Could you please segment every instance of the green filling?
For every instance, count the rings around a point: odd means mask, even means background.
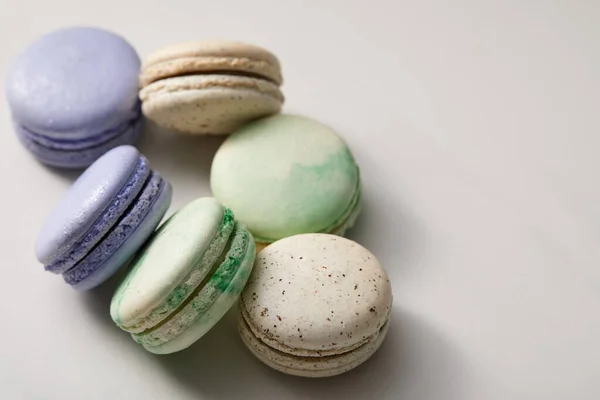
[[[250,234],[245,227],[236,224],[229,241],[222,254],[213,267],[217,267],[209,278],[201,283],[191,295],[166,319],[156,326],[140,334],[131,334],[135,341],[149,347],[155,347],[167,342],[175,337],[192,325],[207,312],[220,295],[225,294],[239,295],[243,289],[243,285],[233,285],[232,281],[238,272],[241,263],[245,256],[252,240]],[[249,275],[251,269],[239,272]],[[246,282],[245,278],[240,282]]]
[[[118,325],[127,330],[137,329],[147,320],[152,320],[152,317],[161,317],[166,314],[170,314],[179,307],[186,300],[196,287],[188,285],[187,283],[192,273],[204,270],[214,264],[214,259],[223,253],[223,249],[227,243],[232,232],[235,224],[233,212],[229,208],[224,208],[224,215],[217,234],[213,239],[205,252],[194,262],[194,266],[188,275],[183,279],[181,284],[174,288],[168,296],[163,304],[154,310],[142,321],[135,325],[123,327],[113,314],[113,319]],[[146,256],[146,252],[142,251],[131,270],[116,292],[115,297],[118,299],[117,310],[122,298],[122,294],[127,290],[132,278],[143,263]],[[173,214],[161,227],[155,234],[155,238],[160,236],[168,226]],[[148,244],[150,247],[152,240]]]
[[[224,246],[219,246],[223,243],[227,243],[234,227],[234,219],[233,212],[229,209],[225,207],[224,217],[216,237],[211,242],[205,253],[201,256],[200,260],[195,263],[195,266],[190,273],[207,268],[214,263],[214,253],[216,249],[221,248],[218,254],[222,254]],[[162,307],[171,310],[178,308],[195,288],[195,287],[185,284],[188,281],[187,276],[183,281],[183,283],[177,286],[169,295],[166,300],[166,305]]]

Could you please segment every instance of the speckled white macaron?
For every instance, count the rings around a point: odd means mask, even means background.
[[[248,284],[242,293],[239,329],[243,341],[252,353],[268,366],[287,374],[310,377],[324,377],[336,375],[351,370],[364,362],[379,348],[387,333],[392,300],[391,286],[386,272],[372,253],[353,241],[330,234],[302,234],[282,239],[268,246],[257,255],[253,271]]]

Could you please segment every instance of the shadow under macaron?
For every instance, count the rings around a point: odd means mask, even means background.
[[[228,135],[193,135],[167,130],[144,118],[139,136],[132,145],[138,149],[142,155],[148,158],[153,169],[169,181],[171,177],[177,180],[200,182],[204,180],[208,186],[210,169],[214,155]],[[85,171],[86,167],[78,168],[63,168],[47,165],[30,155],[35,162],[52,174],[72,183]]]
[[[115,274],[102,284],[90,290],[78,292],[82,299],[83,303],[102,325],[104,329],[116,330],[114,331],[120,334],[120,330],[112,320],[110,314],[110,306],[113,295],[116,291],[119,285],[124,279],[130,268],[130,263],[128,263],[120,268]],[[121,335],[123,338],[131,341],[130,335]]]
[[[463,393],[464,363],[455,347],[438,331],[417,317],[396,309],[392,312],[390,331],[381,348],[366,362],[353,370],[331,378],[304,378],[286,375],[264,365],[245,348],[237,332],[238,307],[234,306],[224,318],[206,335],[188,349],[171,355],[154,357],[155,362],[162,366],[167,374],[190,391],[209,398],[218,398],[258,400],[283,399],[323,399],[340,398],[354,400],[385,398],[418,399],[460,399]]]
[[[73,183],[85,170],[85,168],[71,169],[60,168],[47,165],[36,159],[35,160],[38,164],[52,174],[64,180],[69,183]]]

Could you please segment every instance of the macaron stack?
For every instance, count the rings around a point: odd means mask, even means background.
[[[80,27],[60,30],[40,38],[18,56],[8,77],[6,93],[18,138],[39,162],[58,168],[86,168],[48,218],[37,239],[35,254],[46,270],[61,275],[75,290],[92,290],[124,267],[128,270],[112,299],[109,312],[116,325],[152,354],[180,352],[199,340],[239,301],[239,333],[244,344],[262,363],[284,373],[308,377],[323,377],[341,374],[363,363],[379,348],[388,333],[393,294],[387,273],[373,254],[358,244],[342,237],[353,225],[362,209],[360,170],[346,142],[328,126],[304,116],[279,114],[284,102],[281,66],[276,56],[262,47],[231,41],[199,41],[176,44],[152,53],[142,65],[135,51],[122,37],[100,29]],[[171,201],[171,187],[133,146],[144,118],[173,134],[214,135],[230,134],[213,158],[210,180],[213,197],[196,199],[164,219]]]

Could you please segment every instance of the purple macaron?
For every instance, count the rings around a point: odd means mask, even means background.
[[[91,165],[74,183],[47,220],[38,236],[35,247],[37,259],[44,264],[47,271],[62,275],[67,283],[80,290],[87,290],[97,286],[109,278],[133,256],[159,224],[171,203],[171,186],[157,173],[151,170],[146,159],[133,146],[125,145],[110,150]]]
[[[82,168],[88,166],[107,151],[120,145],[134,143],[140,130],[141,110],[138,96],[140,60],[135,50],[121,37],[101,29],[85,27],[76,27],[55,31],[40,38],[29,46],[15,61],[9,73],[6,83],[6,97],[11,110],[16,133],[25,147],[42,162],[52,166],[66,168]]]

